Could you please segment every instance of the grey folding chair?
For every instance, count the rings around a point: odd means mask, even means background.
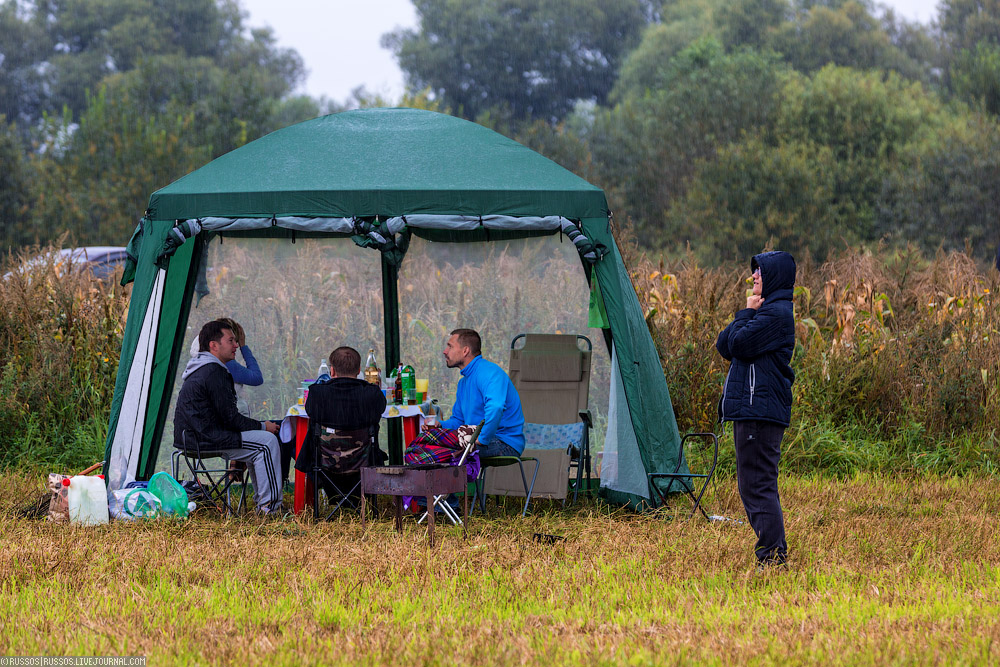
[[[586,336],[573,335],[526,333],[518,335],[512,340],[508,373],[520,397],[526,423],[525,430],[528,443],[521,459],[538,459],[540,470],[537,481],[531,485],[531,497],[567,500],[570,485],[570,471],[573,471],[573,503],[577,499],[586,479],[589,490],[591,475],[590,431],[593,425],[588,407],[592,352],[592,343]],[[486,494],[519,495],[527,485],[519,471],[509,467],[505,470],[493,470],[486,482]],[[556,442],[536,442],[529,434],[561,434]],[[575,430],[582,424],[582,435],[571,438],[560,437],[568,430]],[[563,426],[568,428],[536,428],[532,425]]]

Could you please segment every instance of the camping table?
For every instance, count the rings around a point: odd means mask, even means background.
[[[425,496],[428,509],[428,535],[430,546],[434,547],[434,497],[453,493],[464,492],[467,488],[467,475],[465,466],[439,465],[425,465],[423,466],[397,466],[365,467],[361,469],[361,503],[362,529],[364,530],[366,519],[366,495],[394,495],[395,507],[395,526],[397,532],[402,532],[402,496]],[[463,537],[467,537],[468,511],[468,493],[463,493]]]
[[[293,404],[288,410],[281,426],[281,439],[286,442],[294,435],[296,457],[298,457],[308,432],[309,418],[303,405]],[[419,405],[387,405],[382,415],[382,419],[402,418],[405,444],[411,442],[422,429],[424,417]],[[295,469],[295,476],[293,509],[296,514],[302,513],[307,505],[312,506],[314,497],[312,483],[307,474]],[[393,460],[393,453],[397,454],[396,460],[402,460],[401,444],[390,442],[390,461]],[[399,452],[392,452],[395,448],[399,448]]]

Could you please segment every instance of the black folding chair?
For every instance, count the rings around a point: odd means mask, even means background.
[[[321,424],[314,424],[311,419],[310,428],[315,448],[315,461],[313,467],[314,505],[314,517],[320,519],[320,490],[326,491],[328,503],[332,507],[326,517],[329,521],[336,512],[346,505],[349,509],[358,509],[360,505],[360,468],[383,465],[386,457],[377,446],[378,424],[355,430],[332,429]],[[346,449],[349,455],[343,456]]]
[[[342,508],[358,509],[360,505],[360,471],[361,467],[382,465],[387,457],[378,446],[379,423],[384,405],[357,405],[345,400],[335,384],[315,384],[310,387],[306,408],[309,418],[309,431],[304,448],[311,459],[305,468],[311,472],[314,489],[314,517],[320,519],[320,491],[325,490],[331,508],[326,517],[327,521]],[[304,470],[296,461],[297,469]]]
[[[185,430],[181,435],[182,447],[176,448],[172,454],[172,474],[175,479],[180,480],[180,459],[184,461],[203,498],[207,499],[222,514],[239,514],[246,509],[247,481],[248,471],[231,465],[235,461],[226,450],[203,449],[197,436]],[[239,502],[234,509],[231,502],[231,489],[234,483],[239,483],[241,487]],[[214,459],[222,460],[223,468],[209,468],[205,461]]]
[[[713,475],[717,465],[719,448],[718,437],[713,433],[690,433],[683,436],[680,444],[677,468],[671,473],[648,473],[648,483],[650,491],[650,499],[657,497],[664,508],[670,505],[667,497],[675,483],[680,486],[680,491],[690,497],[694,504],[689,520],[699,509],[708,521],[710,517],[701,506],[702,497]],[[711,441],[714,445],[712,464],[707,474],[698,474],[690,472],[684,473],[679,472],[684,460],[684,442],[690,438],[702,438]],[[694,493],[694,486],[691,481],[693,479],[704,479],[704,483],[696,497]],[[664,489],[654,482],[659,479],[665,479],[669,480]]]

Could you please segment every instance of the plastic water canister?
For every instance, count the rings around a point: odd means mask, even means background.
[[[109,511],[106,485],[102,476],[92,477],[79,475],[68,478],[67,495],[70,523],[81,525],[92,525],[107,524],[109,520]]]

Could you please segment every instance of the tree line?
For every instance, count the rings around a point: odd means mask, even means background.
[[[418,25],[382,36],[404,72],[408,89],[403,104],[425,106],[474,120],[514,137],[605,189],[617,220],[630,222],[643,246],[672,255],[689,250],[710,262],[744,257],[769,243],[822,259],[846,246],[879,243],[970,249],[979,258],[991,257],[997,246],[1000,194],[1000,3],[995,0],[943,0],[930,25],[916,24],[864,0],[415,0]],[[349,106],[385,103],[360,91],[342,104],[295,94],[304,72],[297,52],[279,47],[270,29],[247,30],[245,14],[236,0],[4,0],[0,7],[0,244],[11,249],[71,232],[75,242],[120,244],[127,238],[150,193],[211,159],[284,125]]]

